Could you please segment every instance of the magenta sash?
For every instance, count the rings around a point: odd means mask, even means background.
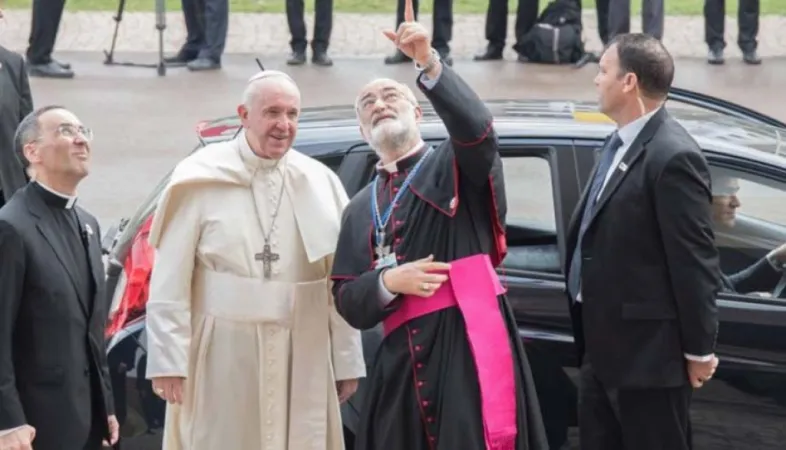
[[[385,336],[402,325],[415,318],[457,305],[465,322],[469,344],[475,361],[479,383],[486,444],[487,450],[514,450],[517,432],[516,411],[516,390],[514,372],[514,362],[507,329],[499,307],[497,296],[505,293],[488,255],[480,254],[450,262],[449,282],[445,283],[430,297],[403,296],[400,307],[383,322]]]

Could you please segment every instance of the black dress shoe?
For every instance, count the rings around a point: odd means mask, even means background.
[[[407,56],[403,53],[401,51],[397,50],[394,54],[389,56],[384,59],[384,63],[389,65],[396,64],[400,64],[410,62],[413,60]]]
[[[747,51],[743,51],[743,61],[748,64],[753,65],[759,65],[762,61],[758,54],[756,50],[749,50]]]
[[[210,58],[197,58],[187,63],[187,68],[191,71],[199,71],[216,70],[221,68],[220,62]]]
[[[67,63],[59,61],[53,59],[52,61],[64,69],[69,70],[71,69],[71,67],[70,63]]]
[[[708,63],[714,65],[721,65],[725,62],[723,49],[715,48],[710,48],[708,54]]]
[[[529,58],[528,58],[522,54],[518,54],[517,59],[518,62],[521,63],[526,63],[530,62]]]
[[[503,57],[503,49],[495,46],[489,45],[474,56],[473,59],[475,61],[482,61],[501,60]]]
[[[176,55],[164,58],[164,62],[167,64],[174,64],[172,65],[178,64],[183,65],[188,63],[196,59],[197,59],[197,55],[183,52],[178,52]]]
[[[287,65],[303,65],[306,61],[306,55],[305,51],[293,51],[287,60]]]
[[[326,51],[315,51],[312,56],[312,63],[316,65],[328,67],[333,65],[332,59],[328,56]]]
[[[63,68],[63,67],[54,61],[52,61],[46,64],[33,64],[28,66],[28,74],[32,77],[55,78],[66,79],[74,77],[74,72],[70,69]]]

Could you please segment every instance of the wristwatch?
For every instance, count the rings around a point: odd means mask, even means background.
[[[419,72],[427,72],[434,68],[437,63],[441,60],[439,53],[432,46],[431,51],[431,56],[428,61],[426,65],[422,66],[415,61],[415,69]]]

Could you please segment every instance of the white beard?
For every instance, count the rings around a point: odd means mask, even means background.
[[[410,149],[401,148],[410,142],[413,132],[416,130],[417,124],[413,115],[404,113],[395,119],[385,119],[380,123],[373,127],[370,134],[370,143],[371,147],[379,151],[406,151]]]

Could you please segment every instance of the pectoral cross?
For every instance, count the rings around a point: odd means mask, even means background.
[[[279,260],[279,254],[273,253],[269,244],[265,244],[262,253],[258,253],[254,255],[256,261],[262,261],[263,265],[263,271],[265,279],[271,279],[272,263]]]

